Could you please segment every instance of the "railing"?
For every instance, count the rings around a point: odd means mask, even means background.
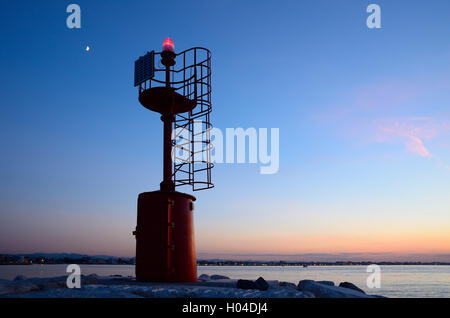
[[[178,93],[194,101],[196,105],[192,111],[175,115],[174,126],[174,132],[172,138],[173,179],[176,186],[191,185],[194,191],[206,189],[214,187],[211,177],[211,170],[214,165],[211,160],[212,143],[210,137],[212,126],[210,120],[210,114],[212,110],[211,95],[211,54],[209,50],[199,47],[195,47],[176,54],[176,59],[177,64],[170,69],[171,81],[171,87]],[[161,52],[156,52],[154,60],[160,65],[154,69],[154,77],[139,85],[139,93],[152,87],[165,85],[165,68],[160,62]]]

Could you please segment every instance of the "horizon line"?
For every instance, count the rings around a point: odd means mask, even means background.
[[[303,253],[287,254],[265,253],[225,253],[197,252],[197,260],[208,261],[212,260],[235,261],[280,261],[303,262],[340,262],[344,261],[351,262],[372,262],[377,261],[388,262],[450,262],[450,253],[407,253],[385,252],[351,252],[329,253]],[[133,258],[136,256],[121,256],[106,254],[90,254],[75,252],[31,252],[19,253],[15,252],[11,253],[0,252],[0,255],[28,255],[33,254],[40,255],[74,254],[91,257]],[[381,258],[376,260],[370,258]],[[420,260],[416,258],[426,258]]]

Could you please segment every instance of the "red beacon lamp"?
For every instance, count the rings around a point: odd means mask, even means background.
[[[164,128],[163,145],[163,178],[159,190],[138,194],[137,225],[133,233],[136,238],[136,280],[141,281],[170,282],[196,282],[197,274],[193,224],[193,202],[197,199],[190,194],[174,191],[177,186],[190,185],[194,191],[212,188],[211,175],[212,162],[210,153],[211,145],[209,134],[211,128],[210,115],[212,109],[211,98],[211,52],[204,48],[195,47],[176,54],[173,41],[169,38],[165,38],[161,52],[156,53],[152,51],[141,57],[135,63],[134,85],[139,87],[139,102],[147,109],[160,113]],[[155,68],[155,56],[161,56],[162,69]],[[201,122],[201,131],[194,131],[194,122]],[[178,57],[181,62],[179,68],[175,69],[176,61]],[[199,133],[203,138],[198,138]]]
[[[174,44],[173,40],[171,38],[167,38],[163,41],[163,45],[162,47],[163,51],[167,51],[174,52],[175,47]]]

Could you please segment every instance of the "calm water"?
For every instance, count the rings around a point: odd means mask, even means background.
[[[275,280],[291,282],[297,284],[299,280],[306,279],[334,281],[336,283],[347,281],[354,283],[368,293],[377,294],[390,297],[445,297],[450,298],[450,266],[381,266],[381,289],[370,289],[366,287],[366,280],[369,274],[364,266],[338,266],[302,267],[254,266],[198,266],[198,274],[219,274],[228,276],[235,279],[256,279],[261,276],[268,280]],[[12,279],[19,274],[28,277],[50,277],[67,275],[65,271],[66,265],[0,265],[0,279]],[[133,265],[81,265],[82,273],[86,275],[94,273],[103,276],[114,275],[135,276]]]

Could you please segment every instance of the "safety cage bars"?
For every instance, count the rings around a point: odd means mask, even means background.
[[[211,157],[212,146],[210,135],[212,127],[210,120],[210,114],[212,110],[211,95],[211,53],[207,48],[195,47],[176,54],[176,64],[170,68],[170,86],[176,92],[194,101],[196,105],[190,112],[175,114],[172,139],[173,180],[176,186],[191,185],[194,192],[214,187],[211,177],[211,170],[214,166]],[[161,86],[166,84],[165,75],[166,70],[160,61],[161,52],[154,52],[154,58],[158,65],[154,70],[154,76],[150,79],[139,84],[139,94],[153,86]]]

